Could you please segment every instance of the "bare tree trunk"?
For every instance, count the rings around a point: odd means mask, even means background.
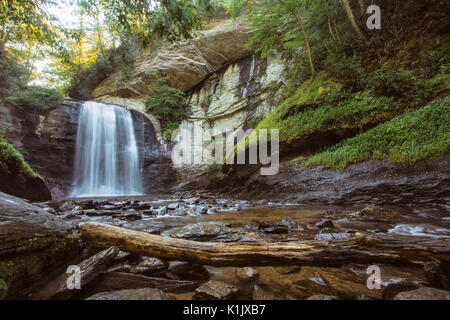
[[[360,37],[366,40],[367,39],[365,35],[361,30],[358,25],[348,0],[341,0],[341,2],[344,8],[353,27],[357,33]]]
[[[365,2],[364,0],[359,0],[359,4],[361,12],[361,15],[364,16],[366,11],[366,7]]]
[[[325,0],[323,1],[325,10],[327,15],[328,21],[328,25],[330,33],[334,41],[335,39],[336,41],[336,36],[334,34],[331,23],[331,18],[328,6],[328,2],[329,1]]]
[[[95,222],[89,222],[81,225],[81,238],[95,246],[105,247],[116,246],[126,252],[150,256],[168,260],[186,261],[203,265],[220,266],[270,266],[285,265],[337,267],[351,263],[367,264],[372,263],[407,263],[413,261],[424,261],[435,259],[450,261],[450,239],[416,239],[388,236],[376,236],[357,233],[342,241],[308,241],[281,243],[260,243],[250,244],[198,242],[159,236],[130,230]]]
[[[315,78],[316,74],[312,56],[312,54],[309,42],[308,36],[304,27],[304,24],[302,18],[298,12],[294,9],[290,8],[288,5],[287,6],[283,0],[279,0],[280,3],[290,11],[294,16],[297,22],[297,23],[301,30],[303,37],[304,37],[305,45],[307,52],[311,71],[312,77]]]

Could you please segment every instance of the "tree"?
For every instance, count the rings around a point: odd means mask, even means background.
[[[208,18],[215,8],[217,1],[207,0],[156,0],[152,1],[144,0],[79,0],[80,7],[90,16],[98,16],[99,12],[103,12],[105,19],[105,23],[109,26],[111,31],[117,34],[126,36],[138,39],[141,44],[146,45],[159,37],[174,42],[184,39],[192,39],[196,30],[201,30],[203,21]]]
[[[304,17],[307,15],[306,11],[307,5],[312,1],[308,0],[263,0],[255,1],[233,0],[227,7],[228,11],[235,17],[239,15],[246,8],[248,8],[248,15],[251,26],[254,30],[254,34],[249,43],[250,46],[257,45],[256,52],[261,52],[263,57],[267,56],[268,52],[273,48],[277,47],[296,46],[303,44],[305,47],[312,77],[316,75],[315,67],[308,33]],[[300,34],[302,40],[297,39]]]
[[[288,0],[277,0],[290,11],[295,18],[296,21],[302,33],[304,39],[305,45],[307,52],[311,70],[311,74],[313,78],[314,78],[316,74],[312,56],[311,50],[307,33],[304,26],[303,20],[301,16],[301,15],[300,11],[299,13],[297,7],[291,6],[292,5],[286,1]]]
[[[361,38],[366,39],[366,37],[364,33],[361,30],[358,25],[349,2],[348,0],[341,0],[341,2],[353,27],[354,29]],[[364,6],[363,2],[360,1],[360,6]]]
[[[52,17],[44,10],[44,5],[54,3],[54,1],[48,0],[9,0],[0,2],[0,50],[4,50],[8,43],[9,42],[15,42],[16,43],[25,40],[39,42],[42,44],[54,42],[56,35],[51,25]]]

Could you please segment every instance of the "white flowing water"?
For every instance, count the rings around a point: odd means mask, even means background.
[[[139,159],[139,153],[131,114],[128,110],[116,106],[92,102],[85,102],[80,112],[76,146],[76,151],[74,185],[71,197],[121,196],[142,195],[143,191]]]

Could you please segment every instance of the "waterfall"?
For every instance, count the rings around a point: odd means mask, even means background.
[[[119,196],[142,195],[143,191],[138,149],[131,112],[124,108],[95,102],[84,102],[80,112],[76,145],[74,186],[71,197]]]

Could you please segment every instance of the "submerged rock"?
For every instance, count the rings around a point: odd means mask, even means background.
[[[330,220],[322,220],[322,221],[315,224],[315,227],[320,229],[329,228],[333,229],[334,227],[334,225],[332,221]]]
[[[219,222],[199,222],[201,223],[190,224],[183,227],[174,228],[163,232],[162,235],[168,237],[177,238],[181,238],[199,241],[208,241],[231,242],[240,240],[242,236],[239,229],[233,228],[228,227],[227,224]]]
[[[120,291],[106,292],[98,293],[86,299],[87,300],[174,300],[170,296],[166,294],[162,291],[158,289],[150,288],[141,288],[143,289],[119,290]]]
[[[250,267],[246,267],[244,268],[238,268],[236,271],[236,275],[239,280],[244,283],[250,283],[254,282],[258,280],[260,276],[258,272],[254,269]]]
[[[285,234],[289,232],[287,226],[282,224],[271,224],[264,222],[263,222],[259,224],[258,228],[265,233],[274,234]]]

